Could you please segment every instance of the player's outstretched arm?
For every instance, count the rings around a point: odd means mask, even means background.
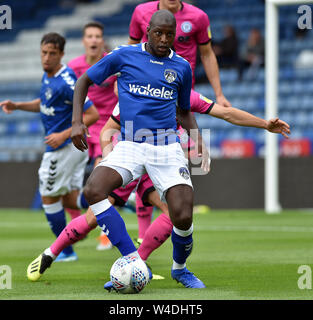
[[[20,110],[32,112],[40,112],[40,99],[36,99],[28,102],[13,102],[10,100],[1,101],[0,104],[0,105],[5,113],[9,114],[13,112],[15,110]]]
[[[193,114],[190,110],[185,110],[178,107],[177,110],[177,119],[178,121],[181,125],[187,132],[189,136],[192,134],[192,130],[196,130],[197,134],[197,137],[192,137],[197,139],[198,143],[198,157],[202,158],[201,168],[206,172],[209,172],[210,168],[209,161],[209,154],[207,149],[202,139],[197,123]]]
[[[251,127],[260,128],[268,130],[269,132],[282,134],[286,138],[288,138],[288,134],[290,134],[290,126],[285,122],[277,118],[276,119],[266,120],[255,116],[247,112],[233,107],[229,108],[225,108],[218,104],[214,104],[214,105],[210,112],[210,115],[222,119],[235,125]]]
[[[85,72],[77,81],[75,86],[73,102],[72,130],[71,137],[72,141],[76,148],[82,151],[89,149],[87,143],[85,135],[89,134],[87,128],[83,121],[83,109],[89,86],[93,83]]]
[[[218,63],[214,52],[211,43],[207,43],[209,44],[201,45],[199,47],[200,55],[203,66],[208,79],[215,93],[216,97],[216,101],[222,106],[227,107],[231,107],[231,103],[227,100],[222,91],[220,80]]]

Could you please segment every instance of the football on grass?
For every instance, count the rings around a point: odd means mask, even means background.
[[[110,278],[112,282],[113,286],[117,292],[125,294],[139,293],[148,284],[149,280],[149,273],[146,265],[141,259],[134,256],[122,256],[115,261],[111,268],[110,273]]]

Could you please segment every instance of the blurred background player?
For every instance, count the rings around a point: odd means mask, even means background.
[[[88,97],[92,100],[100,115],[100,119],[89,128],[90,137],[87,137],[87,140],[90,160],[94,162],[94,166],[96,166],[102,158],[102,152],[100,146],[99,137],[101,129],[109,118],[118,100],[116,95],[114,93],[114,83],[116,80],[116,76],[111,76],[99,85],[93,84],[88,91]],[[103,34],[104,28],[102,24],[98,22],[91,22],[84,25],[82,41],[86,53],[72,60],[68,64],[68,66],[73,69],[78,79],[87,69],[88,69],[102,58],[107,55],[105,48],[109,51],[104,39]],[[102,231],[99,238],[100,242],[97,246],[98,251],[99,250],[111,249],[112,245],[106,235]],[[69,210],[73,216],[78,216],[81,211]]]
[[[216,95],[216,102],[221,105],[227,107],[232,105],[225,97],[222,91],[219,74],[219,70],[216,57],[211,45],[211,37],[210,22],[206,13],[200,9],[194,6],[178,0],[161,0],[159,1],[152,1],[140,4],[136,7],[132,16],[129,29],[129,44],[134,44],[147,41],[147,27],[152,15],[157,11],[161,9],[165,9],[171,11],[174,15],[177,24],[176,29],[176,35],[174,43],[175,52],[187,60],[191,65],[193,77],[192,88],[195,84],[194,72],[196,65],[197,47],[199,50],[202,63],[208,79]]]
[[[32,112],[40,112],[42,122],[44,126],[46,135],[45,140],[47,147],[42,159],[41,165],[39,171],[39,177],[40,185],[39,189],[42,200],[43,206],[50,228],[57,238],[66,225],[64,206],[72,208],[89,207],[80,191],[82,187],[85,169],[88,158],[88,152],[80,152],[72,145],[70,137],[71,133],[73,96],[76,77],[73,71],[61,62],[64,53],[65,39],[60,35],[56,33],[48,33],[42,37],[40,50],[42,67],[44,71],[40,93],[40,98],[34,100],[29,102],[19,102],[15,103],[9,100],[0,102],[0,105],[6,113],[10,113],[15,110],[22,110]],[[87,127],[96,122],[99,117],[98,112],[89,99],[87,99],[84,106],[84,122]],[[59,256],[58,261],[70,261],[77,260],[77,256],[70,245]],[[76,205],[78,201],[81,205]]]

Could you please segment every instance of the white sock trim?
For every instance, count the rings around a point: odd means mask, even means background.
[[[58,212],[59,212],[64,209],[63,206],[63,205],[61,200],[57,202],[52,204],[44,204],[42,205],[44,210],[46,214],[54,214]]]
[[[186,263],[182,264],[180,264],[176,263],[173,259],[173,263],[172,268],[173,270],[180,269],[184,269],[186,267]]]
[[[105,199],[92,205],[90,205],[90,207],[95,216],[99,215],[100,214],[109,209],[112,205],[108,199]]]
[[[79,209],[83,209],[81,203],[81,195],[83,191],[81,190],[78,195],[77,199],[76,200],[76,204]]]
[[[128,256],[135,256],[139,259],[141,259],[141,258],[137,250],[136,251],[129,253]]]
[[[54,255],[51,250],[50,248],[51,247],[47,248],[44,252],[45,255],[49,255],[53,260],[55,260],[57,256]]]
[[[192,234],[193,232],[193,223],[190,228],[187,230],[183,230],[179,229],[174,226],[173,227],[173,231],[178,235],[184,237],[186,237]]]

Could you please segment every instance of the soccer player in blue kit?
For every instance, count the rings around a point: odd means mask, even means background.
[[[57,238],[66,225],[64,207],[77,208],[77,203],[84,202],[83,208],[89,207],[84,198],[81,198],[80,192],[83,182],[85,167],[88,160],[88,154],[79,152],[73,145],[70,138],[71,132],[72,110],[74,87],[76,81],[76,77],[73,71],[61,62],[64,53],[65,39],[60,35],[56,33],[48,33],[42,37],[40,49],[42,66],[44,71],[39,98],[28,102],[13,102],[9,100],[0,102],[3,109],[8,114],[15,110],[22,110],[30,112],[40,112],[41,119],[46,133],[45,139],[46,149],[42,159],[39,171],[39,178],[40,184],[39,189],[44,209],[50,228]],[[99,117],[97,110],[90,100],[87,98],[83,105],[84,117],[84,122],[87,127],[96,122]],[[68,246],[59,256],[59,261],[69,261],[76,260],[77,256],[73,250],[72,246]],[[82,207],[80,203],[78,207]]]
[[[168,10],[160,10],[152,16],[148,29],[148,43],[120,46],[89,69],[77,81],[74,94],[73,124],[71,137],[74,144],[79,150],[85,151],[87,147],[85,138],[86,128],[82,121],[83,104],[90,85],[102,83],[105,78],[120,71],[118,85],[121,125],[121,139],[110,154],[98,164],[87,181],[84,190],[84,194],[101,228],[123,256],[131,254],[138,254],[132,241],[127,232],[124,221],[108,199],[108,195],[115,189],[136,179],[147,171],[162,199],[167,201],[171,219],[174,225],[172,234],[173,252],[172,278],[190,288],[205,288],[204,283],[186,268],[186,261],[191,252],[193,243],[192,235],[193,231],[192,215],[193,203],[193,190],[186,159],[180,145],[176,130],[176,112],[179,114],[180,123],[186,130],[197,129],[197,124],[190,110],[190,95],[192,79],[191,69],[188,62],[171,50],[175,38],[176,24],[174,16]],[[199,155],[203,155],[202,168],[209,170],[207,150],[202,149],[201,137],[199,134]]]

